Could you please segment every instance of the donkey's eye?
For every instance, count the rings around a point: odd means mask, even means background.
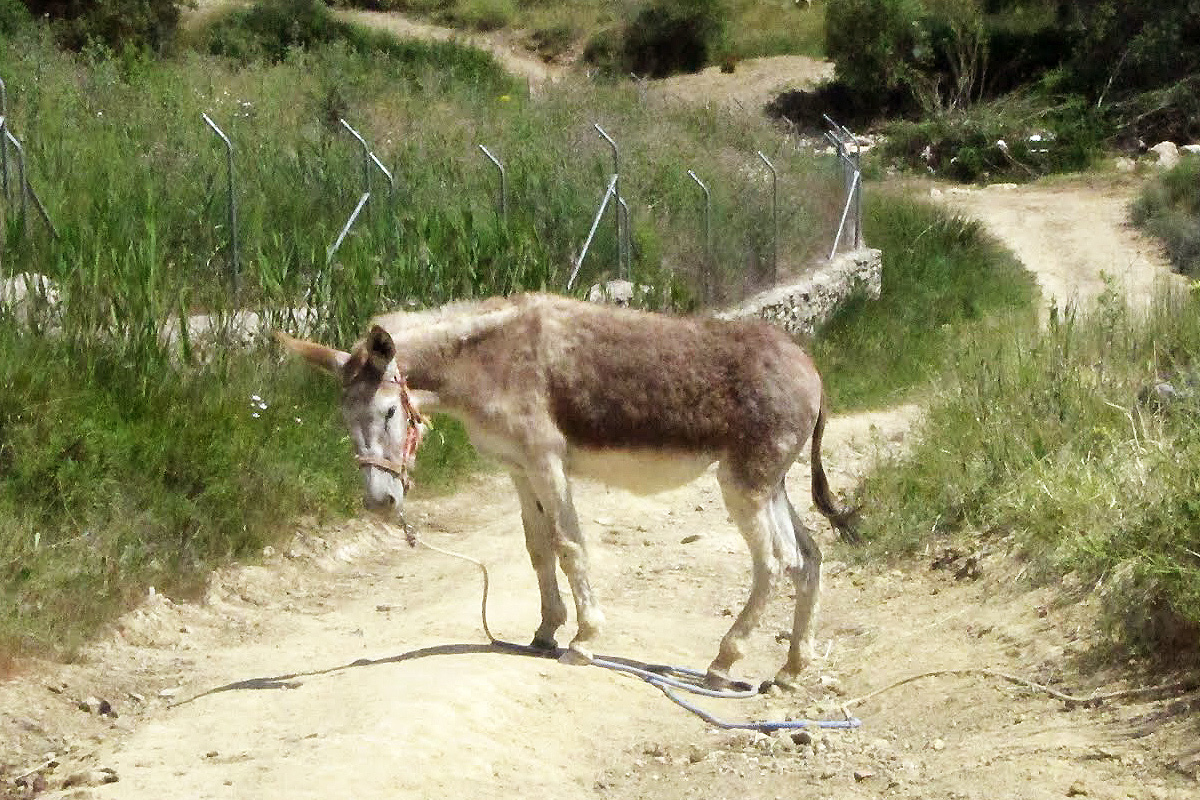
[[[395,415],[397,410],[397,406],[392,406],[387,409],[386,415],[386,419],[390,421]]]

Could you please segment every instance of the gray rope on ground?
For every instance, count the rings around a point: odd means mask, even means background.
[[[1068,706],[1097,707],[1106,701],[1164,693],[1193,690],[1200,684],[1200,675],[1155,686],[1140,687],[1082,696],[1071,695],[1022,677],[991,668],[956,668],[929,671],[908,676],[841,704],[848,721],[853,719],[848,709],[901,686],[927,678],[947,676],[981,675],[999,679],[1044,693]],[[665,670],[673,670],[686,680],[680,683],[667,682],[667,686],[673,686],[714,697],[736,698],[748,696],[744,688],[732,693],[720,693],[685,684],[687,678],[694,678],[698,674],[686,669],[659,666],[649,671],[631,664],[615,663],[611,660],[597,659],[599,666],[636,675],[655,685],[674,701],[720,727],[762,727],[773,723],[730,724],[717,720],[687,704],[662,685]],[[489,578],[486,566],[477,559],[432,545],[419,537],[406,521],[403,526],[408,544],[414,547],[419,545],[435,552],[472,563],[480,568],[483,578],[483,595],[481,605],[481,615],[484,632],[491,643],[523,651],[533,649],[499,640],[490,631],[487,620],[487,603],[489,587]]]
[[[1105,701],[1168,692],[1188,690],[1195,688],[1200,679],[1195,677],[1156,686],[1135,688],[1102,693],[1097,693],[1084,697],[1067,694],[1042,684],[1014,675],[990,668],[962,668],[954,669],[935,670],[909,676],[851,700],[843,704],[847,708],[860,704],[879,695],[903,685],[925,678],[953,675],[982,675],[997,678],[1042,692],[1071,706],[1097,707]]]

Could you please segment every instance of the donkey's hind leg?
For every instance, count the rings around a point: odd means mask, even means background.
[[[722,640],[718,654],[707,670],[706,683],[713,688],[725,688],[731,684],[730,670],[735,662],[744,656],[746,639],[759,622],[781,568],[779,554],[775,543],[779,536],[778,526],[769,496],[745,488],[729,470],[722,466],[719,479],[726,508],[748,545],[753,565],[752,584],[747,602]]]
[[[544,650],[557,649],[556,632],[567,620],[567,610],[561,595],[557,580],[557,558],[554,548],[552,525],[544,507],[539,503],[527,477],[517,472],[512,472],[512,479],[519,497],[527,550],[538,581],[541,605],[541,622],[534,635],[532,646]]]
[[[771,504],[781,532],[780,546],[786,554],[787,571],[795,586],[796,598],[793,627],[787,661],[775,678],[775,683],[785,688],[794,688],[804,670],[812,662],[814,629],[819,605],[820,576],[822,556],[819,547],[793,507],[781,482]]]

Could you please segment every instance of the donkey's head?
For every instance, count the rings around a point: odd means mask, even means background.
[[[340,378],[342,386],[341,409],[364,480],[364,503],[370,511],[399,517],[410,481],[410,473],[426,422],[419,410],[414,393],[409,391],[395,363],[395,346],[391,337],[382,327],[374,326],[365,340],[349,353],[315,343],[295,339],[277,331],[276,338],[286,347],[313,365]]]

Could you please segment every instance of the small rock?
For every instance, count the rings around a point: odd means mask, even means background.
[[[1075,780],[1066,791],[1066,796],[1070,797],[1081,796],[1087,796],[1089,793],[1084,783],[1080,780]]]
[[[1200,156],[1200,144],[1190,144],[1184,145],[1179,149],[1183,152],[1183,154],[1195,156]]]
[[[15,781],[15,785],[24,791],[19,795],[13,795],[16,796],[32,798],[44,793],[48,787],[45,777],[40,770],[32,774],[23,776],[19,778]]]
[[[103,768],[83,770],[72,774],[65,779],[62,785],[63,789],[79,786],[98,786],[113,783],[119,781],[119,777],[113,768]]]
[[[394,607],[388,604],[378,604],[375,609],[378,613],[379,612],[383,613],[392,611]]]
[[[936,751],[943,751],[946,745],[943,739],[938,738],[933,740],[931,744],[932,749]]]
[[[146,700],[145,696],[139,693],[135,692],[129,692],[128,695],[130,699],[140,704],[144,704]]]
[[[158,693],[159,698],[169,699],[174,697],[179,694],[182,689],[183,688],[179,686],[161,689]]]
[[[272,546],[268,545],[263,548],[262,553],[262,558],[270,558],[276,554],[276,549]]]
[[[1133,173],[1136,169],[1136,163],[1133,159],[1122,156],[1114,159],[1114,167],[1118,173]]]
[[[853,773],[854,780],[858,783],[874,776],[874,772],[867,770],[855,770]]]
[[[89,697],[77,702],[78,709],[91,714],[99,714],[104,713],[102,709],[102,705],[108,705],[107,702],[94,697]]]
[[[67,687],[65,683],[58,683],[56,684],[47,684],[46,687],[48,690],[55,694],[61,694],[65,691]]]
[[[699,747],[694,746],[689,750],[688,759],[689,763],[694,764],[698,763],[704,760],[708,755],[706,751]]]
[[[690,544],[695,542],[701,539],[703,535],[697,534],[693,534],[684,537],[681,541],[681,544]]]
[[[794,743],[799,746],[805,746],[810,745],[814,742],[814,738],[811,732],[807,730],[800,730],[791,734],[791,738]]]
[[[614,522],[610,519],[601,517],[595,519],[595,524],[605,527],[611,526]]]
[[[844,696],[846,692],[844,688],[838,679],[832,676],[821,676],[819,680],[820,685],[837,695]]]
[[[1157,155],[1157,159],[1156,166],[1165,169],[1170,169],[1176,166],[1180,162],[1180,157],[1178,147],[1172,142],[1168,141],[1164,141],[1150,148],[1150,151]]]

